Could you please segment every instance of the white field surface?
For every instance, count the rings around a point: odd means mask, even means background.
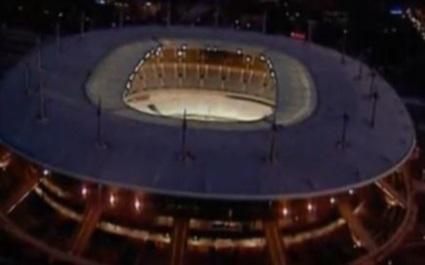
[[[149,114],[169,117],[182,118],[185,111],[188,119],[202,121],[241,122],[247,122],[260,120],[267,116],[271,115],[273,110],[271,103],[255,97],[219,91],[211,91],[195,89],[164,89],[134,94],[126,98],[125,101],[129,106],[141,112]]]

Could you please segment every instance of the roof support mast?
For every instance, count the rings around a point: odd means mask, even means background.
[[[186,161],[187,155],[188,154],[187,149],[186,143],[187,133],[187,113],[185,108],[183,115],[182,127],[181,142],[181,157],[182,161]]]
[[[272,165],[275,164],[277,157],[277,134],[278,130],[277,119],[277,115],[279,99],[279,95],[278,82],[276,75],[273,69],[270,72],[270,76],[274,79],[275,89],[275,104],[273,110],[272,120],[271,133],[271,140],[268,158],[269,161]]]
[[[107,147],[105,142],[103,138],[102,116],[102,102],[100,97],[98,100],[98,101],[96,117],[97,117],[96,144],[98,148],[104,149]]]

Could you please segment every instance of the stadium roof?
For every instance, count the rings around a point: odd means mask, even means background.
[[[37,56],[36,50],[8,73],[1,83],[0,98],[0,136],[4,144],[25,157],[55,171],[85,179],[166,194],[226,199],[268,199],[280,197],[302,197],[346,190],[369,183],[396,169],[409,155],[415,144],[414,128],[408,113],[394,90],[378,75],[376,81],[379,97],[377,103],[376,126],[371,129],[368,123],[373,101],[368,97],[370,80],[369,70],[364,65],[365,76],[360,80],[355,80],[360,63],[350,58],[342,66],[338,52],[280,36],[271,36],[250,32],[187,27],[133,27],[120,30],[106,30],[89,33],[83,37],[73,36],[62,40],[62,52],[58,52],[55,42],[42,48],[46,102],[47,122],[40,122],[37,118],[40,101],[35,63]],[[122,96],[128,76],[145,52],[157,44],[155,39],[169,39],[177,41],[212,42],[227,48],[248,46],[260,49],[272,60],[278,78],[279,102],[278,120],[284,125],[278,132],[276,161],[273,165],[266,160],[270,143],[270,124],[265,121],[255,123],[230,125],[189,123],[187,135],[188,148],[195,158],[184,162],[179,160],[181,121],[149,117],[122,106],[115,108]],[[92,104],[86,89],[87,81],[98,73],[107,60],[114,63],[109,81],[101,91],[105,92],[105,111],[102,116],[103,129],[108,147],[104,149],[96,147],[96,106]],[[306,94],[299,91],[310,91],[313,112],[294,122],[285,123],[285,117],[297,103]],[[341,133],[343,112],[350,116],[347,131],[347,146],[344,150],[336,145]],[[33,65],[30,97],[26,94],[24,73],[28,64]]]

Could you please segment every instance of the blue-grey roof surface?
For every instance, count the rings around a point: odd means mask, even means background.
[[[268,199],[280,197],[302,197],[341,191],[370,183],[392,171],[407,158],[415,144],[414,128],[407,110],[391,86],[378,75],[376,82],[380,97],[377,104],[376,125],[373,129],[368,126],[372,103],[368,98],[370,75],[366,74],[361,80],[355,80],[360,63],[349,57],[343,66],[336,51],[279,36],[271,36],[258,33],[194,27],[161,27],[151,26],[97,31],[86,34],[83,38],[75,36],[62,39],[62,52],[58,51],[55,43],[44,45],[41,52],[46,99],[47,123],[36,120],[39,107],[36,50],[7,74],[0,84],[0,136],[3,144],[24,156],[48,168],[80,178],[153,192],[188,196],[235,199]],[[109,54],[125,44],[142,41],[155,47],[156,38],[212,40],[261,48],[274,62],[280,91],[279,104],[283,109],[291,103],[285,96],[290,85],[286,82],[292,74],[275,57],[283,54],[298,61],[306,70],[314,86],[317,103],[313,113],[302,121],[280,128],[277,139],[277,160],[273,166],[265,159],[269,151],[271,132],[265,122],[227,129],[222,126],[189,124],[187,135],[187,146],[195,158],[183,163],[179,158],[181,127],[178,122],[155,122],[152,118],[142,119],[134,118],[140,113],[124,108],[105,108],[102,118],[104,137],[108,147],[104,149],[96,147],[96,107],[89,100],[86,89],[86,82]],[[114,82],[123,90],[111,91],[121,98],[128,76],[143,55],[145,46],[141,45],[136,55],[122,60]],[[350,117],[347,133],[348,147],[343,150],[336,145],[341,133],[342,115],[345,111]],[[24,72],[28,64],[32,65],[30,95],[26,94]],[[368,67],[364,66],[364,72],[369,73]]]

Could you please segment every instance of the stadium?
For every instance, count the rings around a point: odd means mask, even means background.
[[[281,36],[203,27],[145,26],[94,31],[64,38],[39,46],[8,72],[1,82],[0,107],[1,226],[23,246],[28,246],[31,259],[46,263],[115,264],[380,264],[400,245],[416,221],[417,209],[413,176],[417,174],[415,128],[403,103],[391,86],[375,70],[345,54],[304,41],[296,40]]]

